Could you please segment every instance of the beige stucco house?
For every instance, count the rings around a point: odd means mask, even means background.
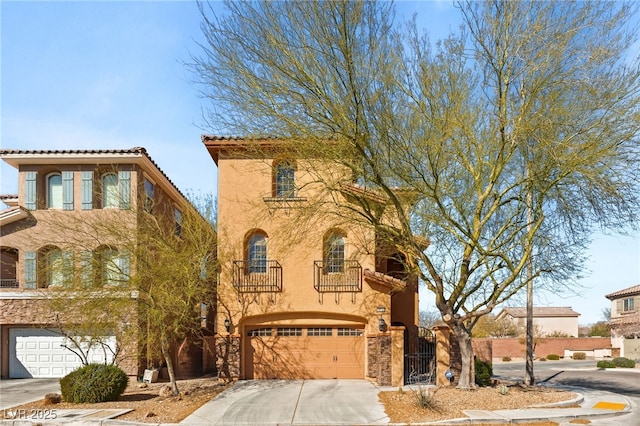
[[[535,332],[541,336],[578,337],[578,318],[580,314],[576,312],[570,307],[533,307],[533,324]],[[526,325],[526,308],[522,307],[506,307],[496,316],[496,320],[507,319],[523,329]]]
[[[354,183],[330,189],[318,179],[318,172],[328,179],[343,173],[338,167],[319,159],[302,158],[283,147],[282,142],[274,139],[244,139],[203,135],[202,140],[218,169],[218,258],[221,270],[219,279],[216,334],[211,343],[217,347],[217,366],[220,376],[239,379],[346,378],[370,378],[383,385],[402,385],[405,379],[405,355],[418,340],[418,292],[417,279],[406,276],[396,253],[378,243],[373,228],[335,210],[334,196],[347,201],[351,194],[362,195],[363,188]],[[372,193],[369,201],[384,206],[384,197]]]
[[[135,272],[130,253],[123,249],[116,232],[101,233],[98,227],[82,229],[87,223],[105,224],[108,220],[115,224],[117,230],[135,236],[138,214],[147,214],[172,218],[179,230],[183,209],[191,206],[185,197],[151,158],[143,147],[120,150],[0,150],[0,158],[18,170],[18,195],[4,195],[0,198],[8,208],[0,211],[0,250],[1,256],[0,279],[0,377],[5,378],[42,377],[61,377],[80,365],[79,357],[61,347],[65,340],[56,329],[61,320],[47,303],[57,286],[65,285],[70,271],[82,285],[117,289],[120,282],[127,281]],[[129,342],[120,365],[129,375],[138,375],[145,368],[136,340]],[[185,367],[184,373],[202,371],[202,355],[191,360],[197,365]],[[121,326],[138,327],[134,309],[130,323]],[[97,351],[94,361],[105,361],[106,354]],[[116,345],[115,336],[105,336],[107,340]],[[124,295],[130,298],[135,302],[136,293]],[[55,268],[66,264],[67,268]]]
[[[605,295],[605,297],[611,301],[611,317],[609,322],[612,334],[612,346],[620,349],[620,356],[626,357],[632,359],[640,359],[640,284]]]

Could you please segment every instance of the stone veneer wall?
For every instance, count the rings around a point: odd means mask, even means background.
[[[392,360],[391,347],[392,339],[390,334],[382,334],[380,335],[368,337],[367,346],[368,344],[368,376],[376,379],[376,383],[381,386],[391,386],[392,382],[392,376],[391,372]]]
[[[237,380],[240,376],[240,336],[216,336],[215,340],[217,360],[216,361],[216,366],[219,378],[230,380]]]

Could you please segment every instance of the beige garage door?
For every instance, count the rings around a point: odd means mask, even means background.
[[[266,328],[250,328],[246,334],[248,352],[245,359],[246,379],[302,379],[341,378],[364,378],[364,338],[362,329],[350,327],[286,327]]]

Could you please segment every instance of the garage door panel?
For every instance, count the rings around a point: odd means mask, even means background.
[[[9,332],[10,337],[9,348],[9,378],[62,377],[82,365],[79,357],[63,347],[65,338],[54,331],[42,329],[26,329],[12,328]],[[111,353],[107,352],[107,358],[101,348],[92,348],[89,352],[89,359],[99,362],[110,362],[113,358]],[[106,341],[111,347],[115,347],[115,337],[109,336]]]

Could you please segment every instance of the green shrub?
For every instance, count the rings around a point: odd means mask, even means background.
[[[572,354],[572,359],[577,360],[585,360],[586,358],[586,353],[584,352],[576,352]]]
[[[503,362],[510,362],[512,360],[511,357],[507,356],[504,356],[502,359]]]
[[[128,381],[128,377],[120,368],[114,365],[98,364],[89,364],[73,371],[60,380],[60,385],[62,396],[66,402],[79,403],[93,403],[109,401],[115,401],[125,391]]]
[[[616,368],[616,365],[610,360],[601,360],[597,362],[597,368]]]
[[[482,361],[476,358],[474,361],[475,371],[475,383],[480,386],[491,386],[492,371],[492,367],[490,363]]]
[[[548,354],[546,357],[547,360],[559,360],[560,358],[560,356],[556,354]]]
[[[618,368],[634,368],[635,366],[635,361],[624,357],[618,357],[613,359],[613,364]]]

